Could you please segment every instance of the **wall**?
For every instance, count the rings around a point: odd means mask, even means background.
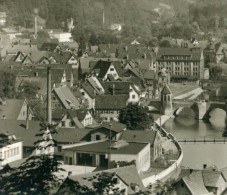
[[[138,172],[139,171],[147,171],[150,167],[150,144],[147,144],[145,148],[138,154],[136,164]]]
[[[96,110],[97,115],[98,117],[101,121],[110,122],[110,120],[111,118],[116,121],[118,121],[118,119],[119,111],[115,110]]]
[[[106,74],[103,79],[104,80],[106,80],[108,75],[108,74],[112,74],[115,80],[116,80],[120,77],[119,76],[113,64],[111,64]],[[113,69],[111,72],[112,67]]]
[[[28,105],[25,100],[24,102],[19,115],[17,119],[18,120],[26,120],[28,115],[28,119],[31,120],[32,120],[33,114],[32,116],[30,108],[28,108]],[[28,114],[29,112],[29,116]]]
[[[134,103],[138,102],[140,98],[139,94],[135,91],[131,85],[130,84],[130,89],[128,102],[130,102]],[[134,99],[133,97],[134,95]]]
[[[15,143],[5,146],[7,147],[0,148],[0,153],[2,153],[2,158],[5,160],[1,161],[0,160],[0,165],[4,165],[14,161],[22,159],[23,150],[22,147],[22,142],[20,141]]]
[[[180,154],[180,155],[176,162],[174,163],[169,167],[163,171],[157,174],[158,175],[153,175],[149,177],[143,179],[142,181],[145,187],[156,182],[157,180],[164,181],[165,181],[170,178],[177,178],[179,176],[181,168],[181,165],[183,161],[183,152],[181,147],[178,142],[174,139],[174,136],[167,132],[162,128],[159,127],[159,131],[164,135],[167,135],[168,138],[171,139],[177,148]]]
[[[85,90],[81,88],[80,91],[80,92],[84,94],[84,96],[83,94],[84,98],[88,101],[88,108],[86,109],[90,109],[88,110],[93,109],[95,108],[95,99],[93,99],[88,95],[86,91],[83,91]]]

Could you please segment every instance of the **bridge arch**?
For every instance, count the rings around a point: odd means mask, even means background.
[[[184,108],[187,108],[193,111],[195,115],[195,117],[198,115],[199,111],[199,109],[197,105],[194,104],[190,106],[183,106],[175,107],[173,111],[173,115],[176,117],[179,115]]]
[[[220,103],[211,103],[208,109],[207,110],[205,115],[204,116],[205,119],[209,119],[211,116],[210,117],[210,112],[214,110],[215,109],[220,109],[224,111],[225,111],[225,112],[227,116],[227,107],[225,103],[224,104]]]

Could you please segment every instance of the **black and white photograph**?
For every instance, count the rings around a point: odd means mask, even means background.
[[[0,195],[227,195],[227,0],[0,0]]]

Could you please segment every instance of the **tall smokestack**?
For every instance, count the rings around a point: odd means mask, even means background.
[[[102,18],[103,26],[103,30],[105,27],[105,0],[103,0],[103,13]]]
[[[37,20],[38,10],[36,7],[34,10],[34,16],[35,14],[34,21],[34,33],[36,39],[37,36]]]
[[[47,118],[48,124],[51,124],[52,122],[52,115],[51,100],[51,69],[49,66],[47,69]]]

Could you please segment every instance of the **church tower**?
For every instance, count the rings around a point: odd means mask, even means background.
[[[163,88],[161,92],[161,103],[163,108],[163,112],[162,114],[168,115],[172,115],[173,113],[172,101],[173,95],[171,90],[169,86],[166,84]]]

